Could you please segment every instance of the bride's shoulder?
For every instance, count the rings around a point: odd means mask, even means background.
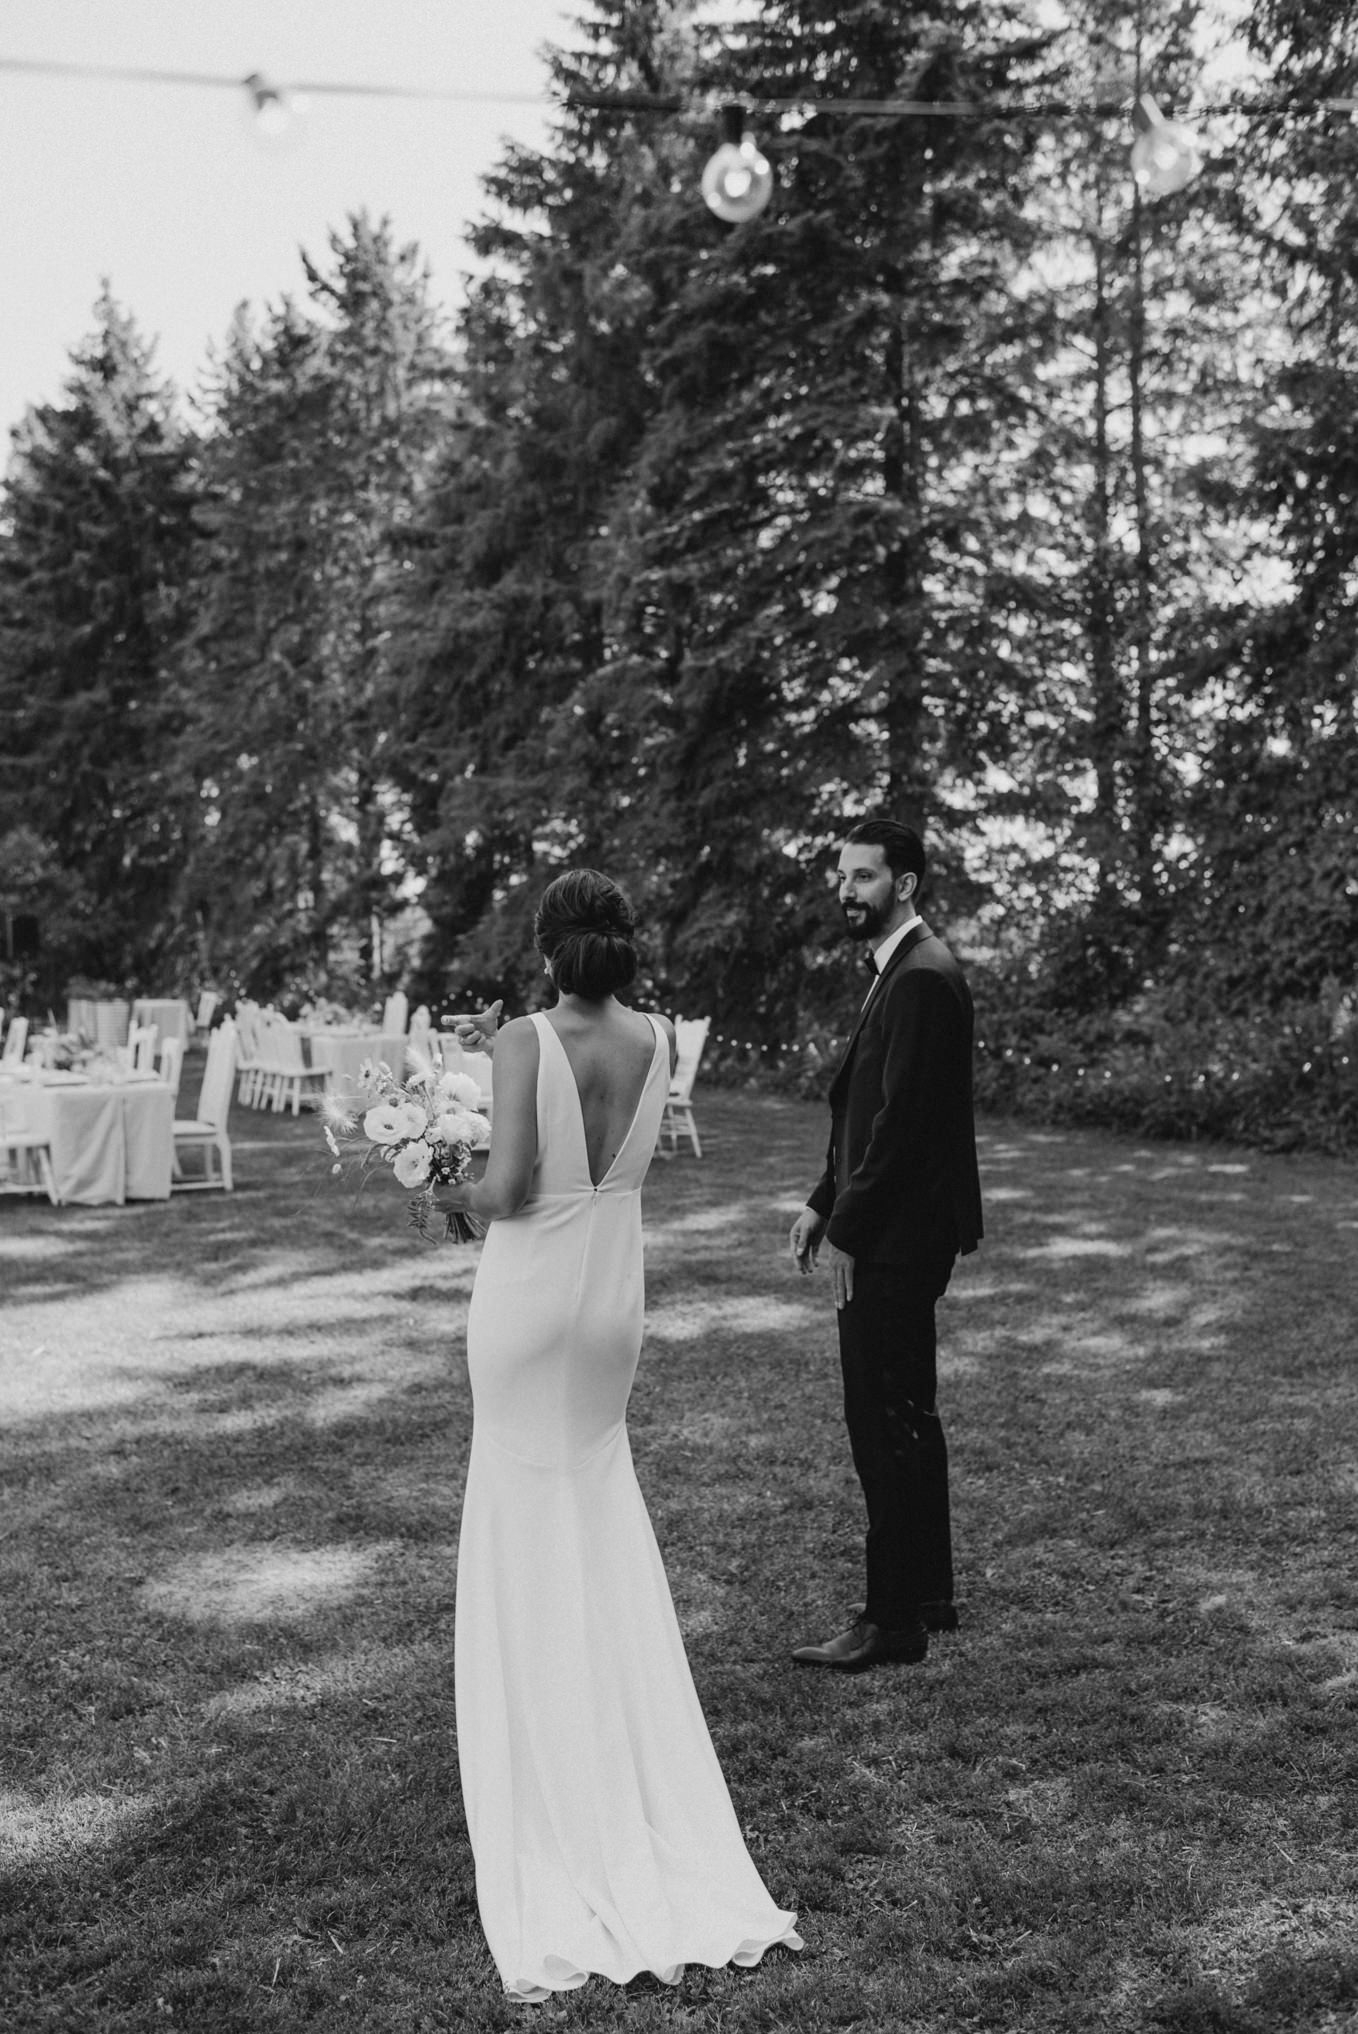
[[[536,1060],[539,1048],[537,1028],[531,1016],[524,1016],[510,1020],[500,1028],[496,1038],[496,1065],[503,1065],[506,1055],[511,1060],[523,1061]]]
[[[669,1017],[659,1012],[650,1013],[653,1020],[661,1029],[668,1045],[671,1069],[673,1071],[677,1056],[677,1036],[674,1023]]]

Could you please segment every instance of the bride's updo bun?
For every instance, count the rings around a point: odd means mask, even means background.
[[[600,1001],[628,985],[636,975],[635,922],[630,902],[620,886],[595,869],[583,868],[568,870],[549,885],[540,902],[533,927],[538,951],[550,964],[553,979],[560,993],[577,995],[589,1001]]]

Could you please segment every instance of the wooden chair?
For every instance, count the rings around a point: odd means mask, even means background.
[[[228,1192],[233,1191],[231,1153],[227,1126],[235,1069],[236,1029],[229,1017],[211,1034],[196,1117],[174,1120],[174,1157],[172,1189],[193,1190],[218,1187]],[[181,1150],[200,1149],[203,1154],[203,1177],[185,1178],[180,1161]]]
[[[408,1010],[408,999],[404,991],[396,991],[386,999],[381,1024],[381,1031],[384,1036],[392,1037],[405,1034],[407,1028]]]
[[[11,1021],[5,1037],[3,1051],[0,1055],[0,1063],[23,1063],[30,1021],[24,1016],[15,1016]]]
[[[688,1020],[677,1018],[675,1024],[677,1047],[677,1061],[668,1092],[660,1134],[672,1151],[677,1151],[680,1136],[687,1136],[697,1157],[702,1155],[692,1104],[692,1095],[698,1069],[710,1027],[710,1018]]]
[[[183,1046],[179,1038],[167,1037],[160,1047],[158,1070],[160,1079],[171,1087],[176,1098],[179,1092],[182,1070]]]
[[[32,1094],[21,1082],[0,1082],[0,1192],[27,1194],[44,1191],[53,1205],[60,1205],[61,1198],[56,1185],[47,1137],[31,1127]]]
[[[137,1072],[154,1072],[158,1028],[153,1022],[145,1025],[132,1025],[129,1029],[127,1050],[131,1053],[131,1064]]]

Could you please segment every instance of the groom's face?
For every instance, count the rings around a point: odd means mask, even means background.
[[[880,844],[846,844],[840,852],[837,875],[839,904],[849,931],[855,939],[875,940],[888,930],[898,907],[897,885]]]

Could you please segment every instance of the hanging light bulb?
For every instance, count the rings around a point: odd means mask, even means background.
[[[723,141],[704,167],[701,190],[705,201],[717,217],[728,223],[737,224],[751,220],[766,208],[772,194],[773,178],[770,166],[744,127],[744,109],[737,105],[722,108]]]
[[[1180,190],[1200,172],[1202,163],[1196,137],[1180,123],[1165,119],[1151,94],[1142,94],[1134,104],[1133,123],[1137,131],[1131,151],[1133,177],[1137,185],[1151,197],[1169,196]]]
[[[247,116],[251,130],[259,141],[272,145],[286,144],[296,139],[299,132],[298,121],[305,108],[304,102],[274,86],[259,72],[247,76],[242,82],[249,99]]]

